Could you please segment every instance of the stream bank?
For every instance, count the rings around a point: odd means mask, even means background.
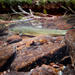
[[[0,13],[12,13],[11,7],[16,11],[20,11],[17,6],[20,5],[22,9],[28,12],[29,10],[30,9],[35,12],[42,12],[46,14],[49,13],[47,14],[58,15],[63,14],[67,11],[70,13],[74,13],[75,7],[75,1],[73,0],[65,0],[67,1],[63,0],[60,1],[56,0],[27,0],[29,1],[25,0],[26,1],[22,0],[21,1],[17,0],[19,1],[15,0],[11,1],[13,0],[9,1],[11,0],[4,1],[6,0],[2,0],[1,2],[0,0]]]

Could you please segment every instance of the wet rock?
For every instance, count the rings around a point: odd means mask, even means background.
[[[51,66],[47,65],[44,65],[44,63],[41,67],[37,67],[34,69],[32,69],[28,72],[20,72],[12,71],[8,73],[4,74],[7,75],[57,75],[56,69]]]
[[[51,66],[57,70],[55,70],[57,74],[58,75],[62,75],[62,70],[63,70],[67,67],[62,64],[57,63],[59,64],[51,63],[50,63],[50,67]]]
[[[38,36],[40,37],[36,37],[32,38],[32,40],[33,42],[31,42],[31,44],[29,42],[29,46],[26,47],[27,42],[31,41],[31,39],[26,40],[18,43],[19,44],[14,44],[18,47],[22,47],[19,51],[18,49],[17,56],[11,65],[11,69],[13,69],[17,71],[28,71],[34,67],[38,66],[36,65],[49,64],[51,62],[59,62],[61,58],[63,58],[65,54],[66,47],[64,41],[63,43],[59,42],[61,43],[57,42],[52,43],[50,40],[51,39],[53,39],[49,36]],[[41,39],[46,39],[50,41],[48,42],[49,41],[44,41],[42,45],[37,45],[37,44],[33,46],[34,45],[30,45],[33,43],[34,42],[35,43],[39,41]],[[55,38],[54,39],[55,41]]]
[[[17,48],[17,50],[21,50],[22,48],[32,46],[37,46],[45,44],[48,44],[49,42],[52,43],[49,41],[53,41],[58,37],[54,37],[56,38],[50,36],[44,35],[46,36],[41,36],[35,37],[28,39],[30,38],[26,39],[27,38],[24,39],[20,42],[15,44],[15,45]],[[23,38],[24,38],[24,37],[23,36]]]
[[[75,26],[75,14],[71,15],[70,15],[66,22],[66,23],[72,25],[70,26]]]
[[[14,49],[13,46],[7,46],[9,47],[4,46],[6,47],[1,47],[0,50],[0,71],[3,71],[7,69],[10,65],[12,61],[13,61],[16,54]]]
[[[73,67],[74,66],[69,65],[68,64],[64,70],[62,70],[62,75],[75,75],[75,71]]]
[[[65,41],[67,46],[70,57],[71,57],[72,63],[74,66],[75,68],[75,29],[72,29],[68,31],[65,37]]]
[[[4,42],[0,41],[0,45],[4,44],[2,43]]]
[[[45,65],[40,66],[42,67],[38,67],[34,69],[33,68],[30,72],[30,75],[57,75],[56,70],[56,69],[51,66]]]
[[[59,24],[57,24],[60,30],[65,30],[71,28],[72,26],[69,26],[70,25],[65,23],[65,22],[62,21],[62,22],[60,22]],[[62,22],[63,22],[63,23]]]
[[[70,56],[66,56],[64,58],[60,60],[60,63],[65,65],[70,64],[72,64]],[[68,55],[68,53],[66,54]]]
[[[28,75],[28,73],[23,72],[19,72],[11,71],[11,72],[4,74],[7,75]]]
[[[45,44],[48,44],[49,42],[52,43],[56,43],[54,42],[59,43],[64,43],[64,37],[63,36],[53,37],[46,35],[42,36],[39,36],[31,38],[26,39],[28,38],[26,38],[19,42],[14,44],[15,46],[20,47],[24,45],[27,47],[32,46],[37,46]],[[23,38],[24,38],[24,37],[23,36]]]
[[[1,72],[0,72],[0,75],[3,73]]]
[[[14,44],[15,46],[19,47],[25,45],[26,47],[33,46],[43,45],[44,44],[56,39],[58,37],[53,37],[46,35],[45,36],[41,36],[35,37],[28,39],[23,39],[23,40],[19,42]],[[62,40],[62,39],[61,38],[61,40]]]
[[[60,63],[57,64],[53,63],[50,63],[50,67],[51,66],[55,68],[59,71],[64,69],[66,67],[62,64],[58,64]]]
[[[8,45],[9,44],[14,43],[21,41],[23,39],[18,35],[14,35],[7,38]]]

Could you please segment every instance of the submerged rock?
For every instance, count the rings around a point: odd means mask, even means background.
[[[47,65],[44,65],[44,64],[40,67],[36,67],[38,68],[33,69],[30,71],[30,75],[57,75],[56,70],[56,69],[51,66]]]
[[[25,41],[27,42],[22,41],[24,42],[19,42],[18,44],[14,44],[18,46],[16,47],[21,47],[20,51],[19,49],[17,55],[17,56],[11,65],[11,69],[13,69],[17,71],[28,71],[34,67],[36,67],[38,65],[42,65],[44,63],[45,64],[49,64],[51,62],[59,62],[61,58],[63,58],[65,54],[66,48],[65,43],[57,42],[56,42],[55,38],[53,43],[53,40],[51,43],[50,39],[51,40],[53,39],[49,36],[38,36],[40,37],[35,37],[31,39],[33,40],[29,39]],[[36,44],[39,42],[41,44]],[[49,42],[47,41],[48,39],[49,41]]]
[[[11,71],[11,72],[4,74],[7,75],[28,75],[28,73],[23,72],[19,72]]]
[[[62,71],[62,75],[75,75],[75,71],[73,67],[71,65],[67,65],[65,69],[63,70]]]
[[[6,47],[1,47],[0,50],[0,72],[8,69],[10,65],[14,59],[14,58],[16,54],[14,48],[10,46]]]
[[[4,74],[7,75],[57,75],[56,69],[51,66],[43,64],[43,65],[39,67],[39,66],[33,69],[32,69],[28,72],[20,72],[12,71],[8,73]]]
[[[72,29],[68,31],[65,37],[65,41],[68,48],[68,51],[72,61],[72,63],[75,69],[75,29]]]
[[[18,35],[14,35],[12,36],[11,36],[7,38],[7,43],[9,44],[18,42],[22,40],[22,38]]]

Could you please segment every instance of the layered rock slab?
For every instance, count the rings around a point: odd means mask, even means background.
[[[51,41],[47,42],[47,41],[42,44],[38,44],[38,41],[34,40],[38,38],[38,40],[42,37],[40,37],[35,38],[34,36],[33,44],[31,41],[27,47],[25,43],[25,47],[24,45],[19,51],[18,49],[17,56],[11,65],[11,69],[13,70],[13,69],[17,71],[28,71],[33,68],[37,66],[37,65],[48,64],[51,62],[55,62],[55,63],[60,61],[60,59],[64,57],[66,49],[66,46],[64,42],[60,42],[63,40],[61,39],[56,39],[52,40],[51,37],[47,36],[44,37],[46,38],[44,39],[49,39],[47,38],[46,37],[47,37],[51,38],[49,40]],[[28,43],[30,41],[28,38]],[[18,47],[18,44],[14,44],[17,45]],[[21,45],[20,43],[19,47]]]
[[[72,61],[72,63],[75,69],[75,29],[70,29],[65,36],[65,40],[68,50],[70,56]]]
[[[57,75],[56,69],[51,66],[47,65],[44,65],[44,63],[41,67],[37,67],[34,69],[32,69],[28,72],[16,72],[12,71],[8,73],[4,74],[7,75]]]
[[[4,46],[6,47],[1,47],[0,50],[0,71],[6,70],[10,65],[14,58],[16,54],[15,50],[14,50],[13,46],[7,46],[9,47]]]

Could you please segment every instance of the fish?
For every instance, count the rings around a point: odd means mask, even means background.
[[[12,28],[9,28],[9,31],[17,34],[20,34],[34,36],[45,35],[56,36],[65,35],[67,31],[68,30],[60,30],[52,29],[40,28],[29,26],[16,26]]]

